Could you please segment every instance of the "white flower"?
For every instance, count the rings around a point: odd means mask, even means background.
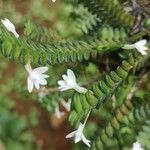
[[[67,75],[62,75],[63,80],[59,80],[58,83],[60,85],[59,88],[60,91],[65,91],[70,89],[74,89],[80,93],[84,93],[87,92],[87,89],[80,86],[76,83],[76,78],[73,71],[70,69],[67,70]]]
[[[149,49],[145,46],[147,43],[147,41],[145,40],[141,40],[135,43],[130,45],[128,44],[124,45],[123,49],[136,49],[143,55],[147,55],[146,49],[147,50]]]
[[[132,150],[144,150],[139,142],[136,142],[134,143],[133,144]]]
[[[33,69],[31,67],[30,63],[27,63],[25,66],[25,68],[27,71],[29,75],[27,80],[28,90],[29,92],[33,92],[32,91],[35,85],[36,90],[37,89],[41,88],[40,87],[40,85],[47,85],[46,77],[47,79],[49,76],[45,74],[44,74],[48,69],[48,67],[40,67]]]
[[[15,36],[17,39],[19,36],[19,35],[16,31],[15,27],[11,22],[9,19],[5,18],[4,21],[2,18],[1,20],[3,24],[9,32],[12,32]]]
[[[43,101],[42,100],[46,95],[47,94],[43,92],[39,92],[38,95],[39,101]]]
[[[38,91],[38,101],[39,99],[40,103],[47,94],[44,92],[40,91],[39,93]]]
[[[53,3],[57,1],[56,0],[52,0]]]
[[[70,111],[71,103],[71,99],[69,99],[67,103],[65,100],[60,101],[62,102],[61,103],[65,109],[69,112]]]
[[[70,138],[74,137],[74,142],[77,143],[82,140],[86,145],[90,147],[90,140],[87,140],[84,135],[83,133],[84,127],[85,125],[81,123],[80,122],[78,129],[70,133],[66,136],[66,138]]]
[[[58,104],[55,108],[55,114],[54,114],[59,120],[64,114],[64,112],[60,112]]]

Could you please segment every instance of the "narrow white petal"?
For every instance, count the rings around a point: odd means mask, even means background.
[[[148,49],[148,47],[144,46],[143,47],[143,48],[146,52]]]
[[[143,55],[147,55],[147,52],[145,51],[140,51],[139,49],[139,52]]]
[[[74,72],[70,69],[67,70],[67,75],[69,79],[74,80],[76,83],[76,78]]]
[[[10,31],[15,30],[15,27],[9,19],[5,18],[4,21],[2,18],[1,20],[3,24],[6,28],[9,32]]]
[[[88,144],[92,141],[86,139],[83,133],[82,135],[82,140],[89,148],[90,146],[90,144]]]
[[[135,43],[136,44],[141,45],[142,46],[147,44],[147,40],[141,40]]]
[[[68,79],[69,78],[65,75],[62,75],[62,77],[66,82]]]
[[[59,113],[55,113],[55,116],[59,119],[66,113],[63,112],[57,112]]]
[[[64,99],[61,103],[65,109],[69,112],[71,107],[71,101],[73,100],[69,99],[67,103]]]
[[[40,88],[40,85],[38,81],[34,83],[37,90],[38,89]]]
[[[136,49],[143,55],[147,55],[146,49],[147,51],[148,49],[148,48],[144,46],[138,46],[140,45],[136,46]]]
[[[44,79],[40,79],[38,80],[39,84],[43,85],[47,85],[47,80],[43,78]]]
[[[147,51],[148,49],[148,47],[144,46],[142,48],[143,51]]]
[[[20,35],[16,32],[15,27],[11,22],[9,19],[5,18],[4,21],[2,18],[1,20],[3,24],[9,32],[12,32],[15,36],[17,39],[19,36]]]
[[[42,74],[46,72],[48,69],[48,67],[37,67],[39,68],[35,68],[34,71],[35,71]]]
[[[45,78],[49,78],[49,75],[45,74],[43,74],[41,75]]]
[[[82,137],[80,136],[75,136],[74,143],[77,143],[82,140]]]
[[[57,83],[59,84],[57,85],[65,86],[66,84],[67,83],[63,80],[59,80]]]
[[[64,138],[71,138],[75,136],[76,130],[72,132],[65,136],[67,137]]]
[[[27,80],[27,83],[28,91],[31,93],[33,89],[34,85],[34,82],[33,84],[32,79],[31,81],[29,77]]]
[[[59,108],[59,106],[56,106],[55,109],[55,115],[59,120],[65,113],[60,111]]]

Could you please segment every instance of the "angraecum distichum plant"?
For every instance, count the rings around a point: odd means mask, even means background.
[[[150,4],[149,0],[51,0],[31,0],[28,2],[10,0],[0,2],[1,6],[0,41],[0,52],[7,61],[11,63],[14,61],[19,64],[21,69],[20,73],[25,77],[26,82],[19,83],[22,78],[11,77],[19,88],[15,87],[17,92],[22,93],[22,97],[34,98],[39,105],[48,113],[54,115],[58,120],[67,115],[67,123],[70,127],[63,139],[72,141],[71,149],[76,150],[150,150],[150,58],[150,44],[149,40],[150,34]],[[23,10],[22,15],[17,12],[21,3],[30,4],[27,10]],[[17,10],[13,8],[13,3],[15,3]]]

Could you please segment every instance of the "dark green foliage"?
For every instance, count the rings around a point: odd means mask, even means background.
[[[98,149],[96,150],[103,149],[101,150],[111,147],[113,144],[113,140],[114,142],[115,140],[114,145],[116,145],[118,144],[117,141],[116,133],[117,130],[121,130],[121,128],[125,128],[125,126],[132,129],[134,126],[134,131],[137,128],[141,129],[142,126],[147,118],[149,118],[150,113],[149,111],[150,107],[149,103],[141,105],[140,107],[136,108],[134,108],[130,101],[126,101],[126,103],[121,106],[116,112],[115,116],[107,126],[99,132],[96,140],[95,140],[91,149]],[[126,144],[126,143],[123,138],[125,137],[121,136],[120,137],[120,142],[122,139],[122,143]],[[120,134],[118,131],[117,134]],[[134,125],[138,124],[137,125],[137,126]],[[148,130],[150,129],[148,128],[147,128]],[[148,134],[145,135],[148,136]],[[111,142],[108,142],[109,141]]]
[[[81,6],[83,5],[78,5],[80,6],[75,7],[73,13],[72,11],[72,15],[71,15],[73,19],[73,20],[75,23],[76,27],[80,29],[83,33],[87,34],[95,30],[95,31],[99,29],[99,24],[100,26],[101,21],[97,16],[92,14],[88,11],[86,7]]]
[[[128,76],[130,75],[131,71],[135,72],[135,70],[139,70],[139,69],[145,62],[148,58],[149,57],[144,57],[137,55],[137,53],[133,54],[135,55],[131,54],[130,53],[128,59],[123,61],[121,66],[117,67],[116,71],[111,71],[110,74],[106,75],[103,80],[102,80],[95,84],[91,87],[91,91],[89,90],[85,95],[81,94],[76,94],[73,99],[72,106],[72,111],[69,119],[72,125],[73,125],[80,121],[83,116],[84,119],[84,117],[89,111],[95,109],[93,108],[97,108],[98,109],[101,105],[102,104],[107,102],[107,99],[113,95],[121,84],[125,81]],[[84,101],[82,104],[82,100],[84,99]]]
[[[22,62],[20,63],[26,64],[28,60],[31,60],[34,65],[41,64],[47,64],[45,63],[54,64],[66,62],[73,62],[85,60],[89,60],[91,57],[95,59],[98,54],[102,54],[105,52],[119,49],[123,44],[124,42],[128,40],[127,37],[125,30],[121,29],[105,28],[103,28],[100,33],[101,34],[97,37],[85,37],[85,39],[82,39],[78,41],[71,41],[61,42],[57,44],[53,43],[53,44],[46,43],[45,41],[40,43],[38,39],[37,39],[33,41],[33,40],[22,38],[17,39],[9,33],[6,31],[1,32],[1,43],[0,45],[2,54],[6,57],[8,57],[13,60],[18,59]]]
[[[50,94],[45,96],[41,99],[39,99],[39,102],[43,108],[49,112],[54,112],[55,108],[58,104],[60,100],[60,95],[59,95],[56,93],[57,94],[53,93],[50,95]]]
[[[117,27],[121,25],[121,26],[128,27],[132,28],[134,26],[135,18],[123,10],[123,9],[119,3],[119,1],[117,0],[112,0],[108,1],[104,0],[79,0],[79,3],[83,3],[92,13],[97,15],[102,21],[102,25],[106,25],[107,24],[112,25],[116,27],[117,25]]]
[[[143,124],[142,129],[139,133],[137,137],[137,139],[141,144],[145,146],[146,149],[149,149],[150,145],[150,141],[149,143],[150,139],[150,120],[148,120]]]

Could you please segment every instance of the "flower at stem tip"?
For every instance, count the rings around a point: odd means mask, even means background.
[[[144,150],[139,142],[136,142],[134,143],[133,144],[132,150]]]
[[[144,46],[147,44],[147,40],[141,40],[135,43],[130,45],[131,44],[125,44],[123,48],[124,49],[136,49],[143,55],[147,55],[147,52],[146,52],[148,49],[148,47]]]
[[[19,34],[16,32],[16,28],[15,27],[9,19],[5,18],[4,21],[2,18],[1,20],[3,24],[9,32],[12,32],[16,38],[19,38]]]
[[[70,69],[67,70],[67,75],[62,75],[63,80],[59,80],[58,82],[59,86],[59,90],[61,91],[65,91],[71,89],[73,89],[80,93],[86,93],[87,91],[87,89],[80,86],[76,83],[76,78],[74,72]]]
[[[61,103],[65,109],[69,112],[71,108],[71,102],[72,100],[70,98],[67,102],[64,100],[61,101]]]
[[[58,104],[55,108],[55,112],[54,115],[58,118],[56,119],[61,119],[61,118],[65,113],[60,111],[59,106]]]
[[[90,147],[90,140],[87,140],[84,135],[83,132],[85,125],[85,124],[80,123],[78,129],[70,133],[66,136],[66,138],[70,138],[74,137],[74,142],[77,143],[82,140],[86,145]]]
[[[29,61],[25,66],[25,68],[28,73],[27,85],[29,93],[30,91],[31,93],[35,85],[36,90],[37,89],[41,88],[40,87],[40,85],[47,85],[47,80],[45,79],[49,77],[49,76],[45,74],[44,74],[48,69],[48,67],[40,67],[33,69],[32,70],[31,65]]]
[[[67,135],[66,134],[66,138],[72,138],[73,137],[74,138],[74,142],[77,143],[80,141],[82,141],[89,147],[90,147],[90,143],[91,141],[85,138],[84,133],[83,135],[83,131],[85,127],[87,121],[91,112],[90,110],[87,115],[83,124],[80,122],[80,123],[77,130],[76,130],[72,132]]]

